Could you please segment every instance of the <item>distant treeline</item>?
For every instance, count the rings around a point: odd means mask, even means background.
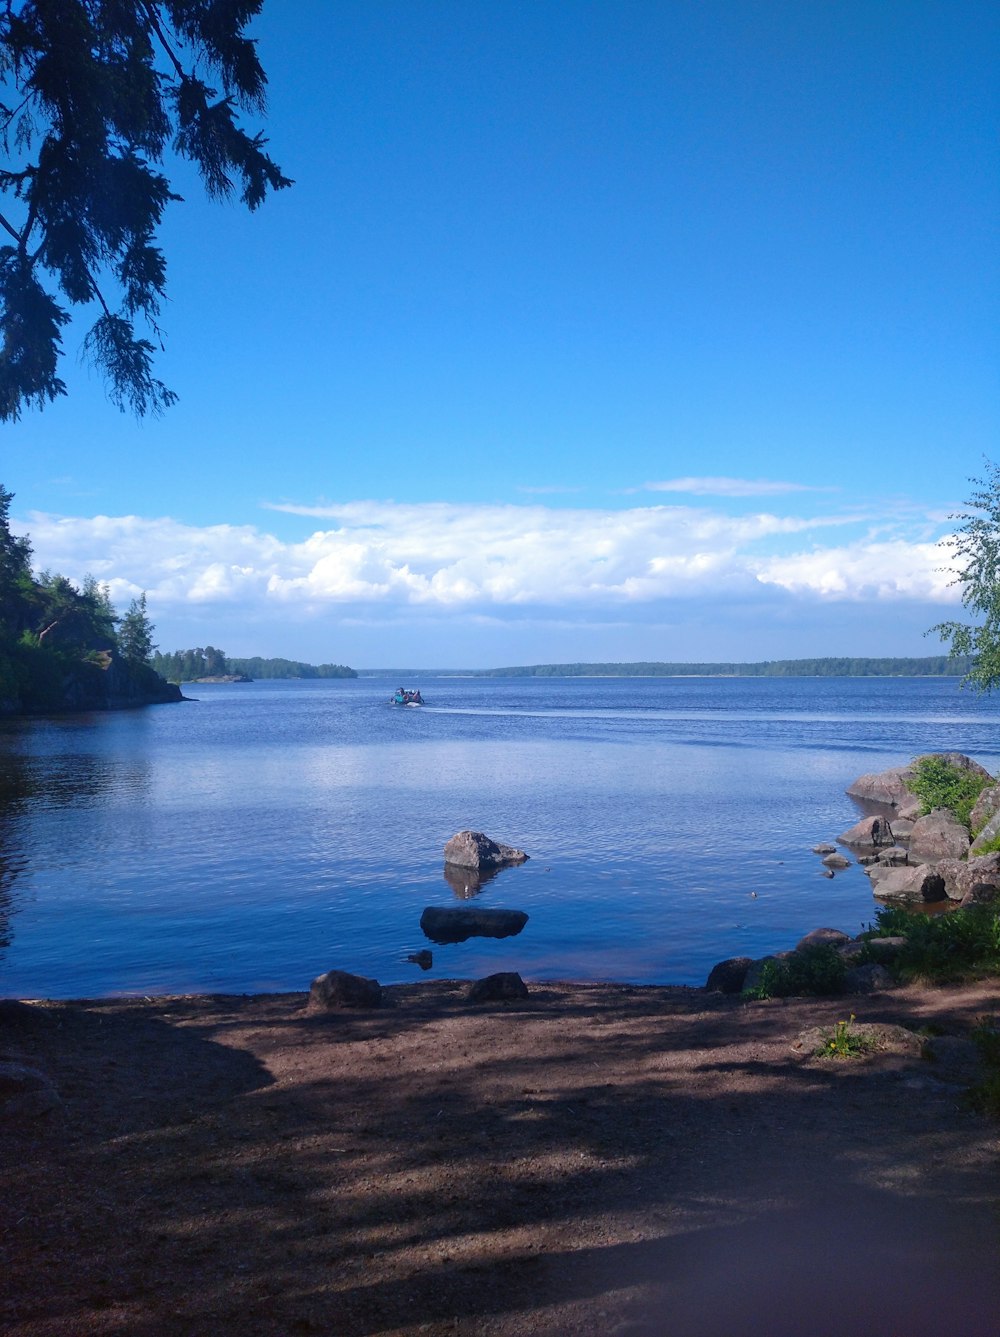
[[[475,676],[486,677],[676,677],[680,676],[737,677],[894,677],[961,676],[968,672],[968,660],[941,655],[919,658],[827,658],[769,661],[754,663],[585,663],[542,665],[476,671]]]
[[[158,651],[153,655],[153,665],[157,672],[169,681],[178,683],[195,681],[200,678],[230,675],[242,675],[255,679],[324,679],[357,677],[356,671],[346,666],[332,664],[312,665],[280,658],[230,658],[222,651],[210,645],[165,654]]]

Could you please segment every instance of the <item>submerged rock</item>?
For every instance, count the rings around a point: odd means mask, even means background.
[[[520,933],[527,922],[529,916],[523,911],[500,909],[487,909],[476,906],[464,907],[426,907],[421,915],[420,926],[426,937],[439,944],[464,942],[471,937],[505,938]]]
[[[851,861],[843,855],[835,852],[824,856],[822,862],[827,868],[834,869],[845,869],[850,867]]]

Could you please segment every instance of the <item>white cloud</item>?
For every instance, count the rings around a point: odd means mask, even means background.
[[[271,509],[335,522],[294,543],[250,526],[189,526],[168,518],[30,516],[29,528],[37,564],[79,579],[88,571],[109,584],[119,606],[144,588],[155,612],[225,606],[259,616],[314,614],[325,608],[364,615],[418,609],[446,616],[503,615],[504,611],[559,608],[584,618],[589,610],[627,612],[665,599],[753,599],[766,585],[812,601],[954,600],[941,548],[929,541],[869,535],[853,542],[789,553],[789,544],[829,526],[856,524],[856,517],[780,517],[766,513],[730,517],[707,508],[662,505],[611,510],[553,508],[542,505],[397,504],[389,502],[356,502],[319,507],[280,505]]]
[[[862,541],[852,545],[822,549],[769,559],[757,565],[757,578],[762,584],[778,586],[794,594],[818,596],[825,600],[878,602],[904,600],[922,600],[939,603],[958,602],[960,594],[953,584],[954,572],[950,565],[947,546],[942,544],[896,540],[889,542]]]
[[[734,498],[836,490],[832,488],[820,488],[792,482],[772,480],[750,480],[719,476],[685,477],[664,481],[644,483],[641,490],[656,492],[683,493],[690,495],[729,497]]]

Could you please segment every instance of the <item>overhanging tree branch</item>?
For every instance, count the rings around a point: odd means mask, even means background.
[[[196,162],[209,195],[227,195],[240,183],[242,201],[253,211],[270,192],[292,184],[263,150],[264,137],[247,133],[238,123],[234,102],[262,111],[266,79],[245,30],[264,0],[45,0],[5,0],[0,13],[0,64],[22,100],[13,112],[5,108],[2,141],[9,158],[11,138],[21,159],[0,170],[0,193],[19,201],[25,220],[0,212],[0,230],[17,244],[0,248],[0,420],[16,420],[26,406],[41,407],[66,391],[56,371],[62,352],[60,330],[69,318],[68,306],[98,302],[103,313],[85,340],[85,349],[104,369],[112,402],[139,415],[160,411],[177,397],[152,375],[153,344],[136,334],[133,322],[138,317],[160,339],[157,317],[165,289],[165,260],[154,242],[167,202],[179,199],[158,167],[172,134],[175,149]],[[185,69],[197,70],[199,60],[219,74],[225,94],[221,97]],[[31,106],[31,118],[9,136],[10,125]],[[28,254],[28,239],[37,232],[42,241]]]

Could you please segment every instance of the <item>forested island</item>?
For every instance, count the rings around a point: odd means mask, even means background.
[[[0,485],[0,715],[112,709],[182,700],[178,687],[168,684],[150,667],[153,627],[147,613],[145,594],[132,600],[126,614],[119,616],[111,602],[109,588],[88,575],[80,589],[64,576],[46,571],[32,576],[30,540],[11,534],[8,519],[12,494]]]
[[[355,678],[359,674],[350,667],[334,664],[313,665],[283,658],[231,658],[221,650],[211,645],[166,653],[156,652],[152,658],[153,669],[164,678],[173,683],[188,683],[210,678],[284,679],[332,679]]]
[[[968,658],[939,655],[919,658],[837,658],[833,657],[741,663],[676,663],[660,662],[552,664],[473,671],[473,676],[488,677],[682,677],[686,676],[731,677],[921,677],[964,676],[969,670]]]

